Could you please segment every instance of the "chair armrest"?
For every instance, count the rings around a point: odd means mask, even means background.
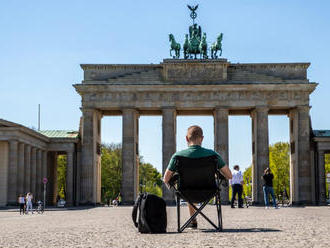
[[[224,176],[219,170],[216,170],[217,179],[219,180],[219,185],[223,185],[225,187],[229,186],[228,185],[228,181]]]
[[[179,178],[179,174],[178,173],[174,173],[172,177],[171,178],[168,183],[170,186],[170,187],[174,187],[174,186],[177,182]]]

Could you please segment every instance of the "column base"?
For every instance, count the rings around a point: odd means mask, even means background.
[[[166,204],[166,206],[176,206],[176,201],[174,200],[165,200]]]
[[[262,201],[263,202],[257,201],[259,202],[256,201],[254,202],[252,202],[252,206],[265,206],[264,202]]]
[[[135,202],[133,201],[128,201],[124,202],[121,202],[119,206],[133,206]]]

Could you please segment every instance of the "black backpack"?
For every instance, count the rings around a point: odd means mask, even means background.
[[[167,222],[166,205],[165,201],[161,198],[155,195],[146,193],[141,193],[137,198],[133,208],[132,214],[133,224],[137,227],[139,232],[144,233],[166,233]],[[137,212],[139,209],[138,222],[136,221],[137,216]]]

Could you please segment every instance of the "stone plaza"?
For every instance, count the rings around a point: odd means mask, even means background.
[[[324,247],[329,247],[330,207],[315,207],[270,209],[266,210],[261,207],[251,207],[247,209],[232,209],[226,205],[223,210],[224,232],[215,232],[210,225],[201,218],[199,220],[199,228],[195,230],[187,229],[182,233],[176,233],[176,209],[172,207],[167,207],[168,221],[168,234],[139,234],[131,221],[131,207],[103,207],[86,209],[47,211],[42,215],[37,214],[24,216],[20,216],[17,211],[0,211],[0,247],[5,248],[24,247],[28,248],[41,247],[77,247],[84,248],[91,247],[156,248],[170,247],[174,248],[217,247]],[[216,211],[215,206],[208,206],[205,211],[211,218],[216,219]],[[187,207],[182,207],[182,219],[188,215]]]

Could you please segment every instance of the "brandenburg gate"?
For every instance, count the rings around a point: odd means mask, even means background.
[[[208,48],[206,34],[196,22],[198,5],[189,7],[192,23],[182,45],[176,42],[173,34],[169,34],[170,48],[170,57],[174,51],[173,59],[165,59],[162,63],[145,65],[141,64],[85,64],[81,66],[84,71],[83,83],[74,86],[82,98],[82,135],[81,194],[80,203],[93,203],[100,202],[101,196],[100,176],[101,118],[105,115],[122,115],[123,124],[122,145],[122,198],[124,203],[131,204],[138,195],[138,162],[139,158],[138,133],[139,115],[162,115],[162,169],[163,174],[172,155],[176,150],[176,115],[212,115],[214,119],[214,149],[221,155],[225,162],[229,165],[228,146],[228,115],[250,115],[252,123],[252,199],[255,204],[260,204],[263,200],[261,177],[265,168],[269,166],[268,115],[287,115],[290,119],[290,144],[291,150],[290,183],[290,195],[292,203],[315,203],[315,172],[314,163],[311,163],[309,96],[318,84],[309,82],[307,78],[307,69],[310,63],[281,63],[249,64],[231,63],[225,59],[219,58],[222,54],[222,32],[218,35],[216,41]],[[163,196],[168,203],[174,200],[173,193],[163,187]],[[228,187],[223,186],[222,201],[228,203]],[[182,46],[183,53],[183,59],[179,59]]]
[[[307,69],[310,63],[281,63],[247,64],[231,63],[224,59],[165,59],[161,64],[139,64],[83,64],[84,78],[81,84],[73,85],[82,98],[82,133],[81,186],[80,203],[100,203],[101,194],[100,175],[101,117],[111,115],[122,115],[123,132],[122,137],[122,188],[121,192],[124,203],[133,203],[138,193],[138,121],[140,115],[162,115],[162,139],[163,173],[176,147],[176,115],[212,115],[214,119],[214,148],[228,164],[228,115],[250,115],[252,124],[252,151],[253,156],[252,179],[253,202],[258,204],[263,202],[262,185],[261,177],[265,168],[269,166],[268,115],[287,115],[290,120],[290,145],[291,149],[290,182],[291,201],[298,204],[303,203],[310,204],[315,201],[315,184],[313,163],[311,163],[309,96],[318,84],[309,82],[307,78]],[[163,196],[168,201],[173,200],[173,195],[167,189],[163,189]],[[228,201],[228,188],[223,188],[223,201]]]

